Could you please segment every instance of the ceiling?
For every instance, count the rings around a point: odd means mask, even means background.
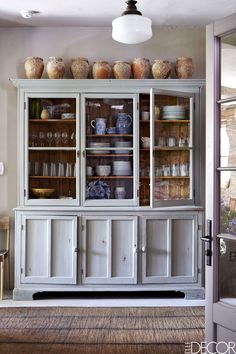
[[[30,26],[37,26],[41,27],[56,26],[72,26],[99,27],[110,26],[113,19],[119,16],[126,7],[125,0],[68,0],[64,1],[60,0],[10,0],[6,1],[1,1],[0,10],[0,27]],[[236,0],[152,0],[138,0],[137,7],[143,15],[151,18],[154,25],[180,26],[184,25],[193,26],[205,25],[223,17],[230,15],[236,12]],[[21,17],[20,10],[34,10],[39,11],[39,14],[35,15],[30,19],[25,19]]]

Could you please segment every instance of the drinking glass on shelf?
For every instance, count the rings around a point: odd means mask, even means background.
[[[70,135],[70,144],[71,146],[75,146],[75,132],[73,131]]]
[[[65,175],[65,170],[64,163],[58,163],[58,176],[60,177],[64,177]]]
[[[50,166],[48,162],[43,162],[43,166],[42,173],[43,176],[49,176],[50,174]]]
[[[69,135],[67,131],[62,131],[61,136],[62,143],[64,146],[68,146],[69,140]]]
[[[46,134],[46,139],[48,146],[52,146],[53,144],[53,133],[50,131],[49,130]]]
[[[30,133],[30,146],[35,147],[39,146],[38,145],[38,136],[37,132],[34,132]]]
[[[57,164],[55,162],[51,162],[50,169],[50,176],[57,176]]]
[[[40,147],[44,147],[45,142],[45,138],[46,136],[44,132],[42,131],[40,131],[39,134],[38,139],[39,137],[39,145]]]
[[[56,146],[60,146],[61,142],[61,133],[58,131],[57,130],[54,134],[55,144]]]
[[[66,177],[70,177],[73,176],[73,163],[66,163],[66,168],[65,175]]]
[[[35,161],[34,164],[34,175],[36,176],[40,175],[40,163],[37,161]]]

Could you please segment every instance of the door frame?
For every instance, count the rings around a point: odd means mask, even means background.
[[[212,220],[212,266],[206,266],[205,275],[206,273],[206,322],[205,335],[207,343],[217,342],[217,324],[234,331],[236,326],[232,326],[232,318],[236,319],[236,307],[230,306],[218,301],[218,265],[219,244],[217,241],[217,236],[219,228],[219,209],[217,205],[219,193],[219,173],[216,172],[216,169],[219,165],[219,139],[220,131],[219,120],[220,114],[217,102],[219,99],[219,72],[217,64],[219,63],[219,42],[216,37],[220,37],[230,33],[236,31],[236,12],[235,14],[211,24],[206,27],[206,118],[206,202],[206,219]],[[213,349],[213,344],[208,346],[209,354]]]

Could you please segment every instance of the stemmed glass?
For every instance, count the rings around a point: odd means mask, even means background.
[[[48,146],[52,146],[53,144],[53,133],[50,131],[49,130],[46,134],[46,135]]]
[[[58,131],[57,130],[54,134],[55,144],[56,146],[60,146],[61,142],[61,133]]]

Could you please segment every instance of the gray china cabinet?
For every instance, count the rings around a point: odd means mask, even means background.
[[[19,196],[16,210],[15,261],[15,276],[14,299],[32,299],[35,293],[46,291],[150,291],[167,290],[182,291],[187,298],[204,297],[203,280],[202,253],[200,240],[204,218],[204,80],[95,80],[11,79],[18,91],[18,184]]]

